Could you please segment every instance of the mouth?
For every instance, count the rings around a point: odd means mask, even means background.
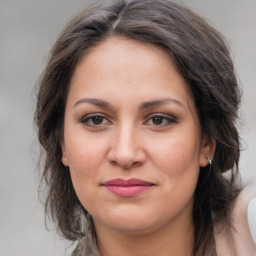
[[[139,195],[153,187],[156,184],[139,179],[134,178],[127,180],[121,179],[117,178],[119,179],[113,179],[108,181],[103,184],[102,185],[112,193],[121,197],[134,197]]]

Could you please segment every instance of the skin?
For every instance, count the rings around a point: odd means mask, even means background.
[[[208,164],[207,157],[213,157],[215,144],[208,136],[202,134],[195,105],[188,86],[173,65],[169,56],[165,51],[157,47],[124,38],[112,37],[89,50],[77,65],[73,74],[67,100],[64,124],[64,139],[62,145],[62,161],[64,165],[69,167],[74,188],[80,201],[87,211],[92,215],[96,230],[98,248],[102,256],[150,255],[167,256],[191,255],[193,240],[192,209],[194,198],[194,193],[200,168]],[[153,184],[149,189],[134,197],[123,197],[112,193],[102,185],[107,181],[116,178],[128,179],[138,178]]]

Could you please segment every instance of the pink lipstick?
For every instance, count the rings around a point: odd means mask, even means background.
[[[119,196],[124,197],[132,197],[140,195],[140,194],[154,186],[155,185],[149,182],[134,178],[127,180],[121,179],[117,178],[119,179],[113,179],[108,181],[103,184],[102,185],[108,189],[111,192]]]

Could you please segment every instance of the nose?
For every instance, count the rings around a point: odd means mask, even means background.
[[[111,143],[111,147],[107,155],[108,161],[113,165],[118,166],[123,169],[130,169],[136,166],[139,166],[144,164],[146,160],[146,152],[142,143],[139,132],[136,132],[136,128],[126,125],[116,130]]]

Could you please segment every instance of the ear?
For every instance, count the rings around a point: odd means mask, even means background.
[[[64,166],[68,167],[69,166],[68,159],[67,155],[64,141],[62,142],[61,143],[62,157],[62,162]]]
[[[206,134],[204,134],[202,138],[201,144],[200,159],[200,166],[202,167],[206,167],[209,163],[208,157],[209,158],[212,160],[214,160],[213,159],[216,147],[216,142],[213,138]]]

